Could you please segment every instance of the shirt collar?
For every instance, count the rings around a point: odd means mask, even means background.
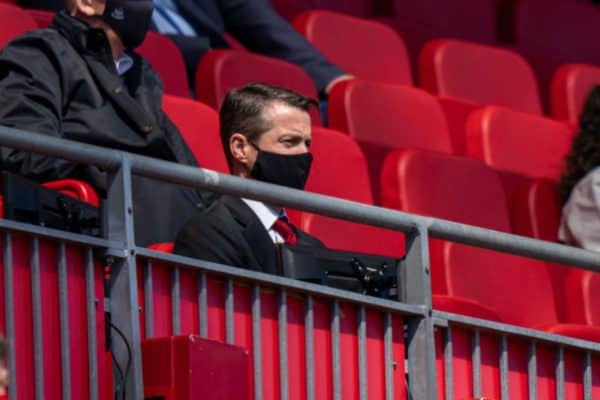
[[[117,70],[118,75],[122,76],[133,67],[134,61],[132,57],[125,53],[124,53],[114,60],[116,70]]]
[[[279,212],[261,202],[253,200],[242,198],[241,200],[247,204],[251,208],[267,231],[271,229],[273,225],[278,218],[283,217],[287,219],[287,216],[284,209]]]

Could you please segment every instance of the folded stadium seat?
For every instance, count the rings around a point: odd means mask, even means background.
[[[24,10],[16,5],[4,3],[0,3],[0,26],[2,27],[0,30],[0,48],[4,47],[9,42],[15,38],[27,32],[38,28],[35,20]]]
[[[311,149],[314,159],[306,187],[307,191],[333,196],[372,205],[374,204],[367,166],[363,153],[357,143],[351,138],[340,132],[320,127],[313,127]],[[292,219],[299,227],[321,239],[329,248],[399,257],[404,256],[404,237],[403,233],[326,217],[306,212],[290,213]],[[331,157],[333,150],[336,157]]]
[[[497,42],[497,27],[498,0],[421,0],[417,1],[397,0],[392,0],[395,16],[391,18],[379,19],[395,28],[406,41],[411,59],[416,64],[419,52],[427,41],[437,38],[446,37],[472,41],[480,43],[493,44]]]
[[[467,309],[461,304],[463,299],[473,302],[481,309],[474,315],[481,316],[481,311],[497,314],[500,321],[528,326],[539,326],[555,323],[558,319],[551,285],[544,263],[510,255],[439,240],[431,240],[432,291],[444,300],[434,299],[434,305],[443,307],[449,311],[472,314],[471,303]],[[384,206],[412,213],[435,217],[510,233],[510,221],[502,184],[495,171],[479,161],[437,153],[414,150],[393,152],[386,158],[382,171],[382,202]],[[539,296],[532,294],[526,313],[518,293],[536,293],[539,289]]]
[[[135,51],[149,61],[160,77],[163,83],[164,91],[167,94],[184,97],[190,97],[190,89],[183,57],[179,49],[172,40],[166,36],[153,31],[149,31],[144,41]]]
[[[496,104],[531,113],[542,114],[542,109],[535,75],[527,62],[519,55],[509,50],[451,39],[440,39],[429,42],[423,49],[420,55],[419,62],[420,82],[422,87],[441,96],[449,96],[461,98],[481,105]]]
[[[43,29],[48,28],[53,20],[55,16],[55,12],[45,10],[31,9],[27,9],[27,11],[33,18],[36,22],[38,28]]]
[[[445,311],[468,314],[478,317],[489,318],[495,314],[499,321],[591,340],[600,340],[600,328],[574,324],[562,324],[564,317],[560,311],[563,297],[555,295],[551,274],[547,265],[540,261],[439,240],[430,240],[432,286],[434,293],[434,307]],[[410,150],[394,152],[386,158],[382,172],[382,180],[385,184],[382,196],[384,206],[412,213],[435,217],[506,232],[510,229],[508,210],[501,181],[494,170],[477,160],[424,151]]]
[[[304,13],[294,19],[294,27],[331,61],[348,73],[360,78],[385,82],[412,85],[413,81],[411,75],[409,59],[405,45],[402,39],[395,31],[383,24],[328,11],[317,10]]]
[[[569,63],[580,63],[600,66],[600,54],[596,40],[589,39],[600,37],[600,8],[588,2],[566,1],[546,1],[518,0],[514,16],[516,41],[515,49],[525,56],[535,70],[539,81],[543,100],[549,98],[548,91],[553,73],[561,65]]]
[[[346,132],[361,145],[368,162],[373,191],[377,197],[379,190],[379,171],[386,153],[394,149],[416,148],[451,153],[452,149],[446,119],[439,103],[434,97],[422,90],[401,85],[394,85],[358,80],[353,80],[334,87],[329,97],[329,127]]]
[[[511,223],[513,232],[526,236],[554,242],[558,242],[558,230],[560,222],[561,212],[561,203],[559,198],[557,185],[555,180],[540,178],[530,180],[517,188],[509,200],[511,209]]]
[[[219,126],[219,118],[217,112],[209,106],[190,99],[166,95],[163,98],[163,109],[169,117],[178,128],[195,157],[198,163],[201,167],[214,170],[223,173],[229,173],[229,170],[221,142]]]
[[[526,186],[531,178],[543,178],[557,180],[564,166],[564,158],[570,149],[574,131],[574,127],[569,124],[527,113],[515,111],[507,108],[494,106],[488,106],[478,109],[469,116],[466,123],[467,151],[468,156],[484,161],[488,165],[497,170],[501,178],[508,199],[512,199],[510,204],[511,220],[517,225],[522,222],[518,214],[519,202],[525,199],[513,199],[521,187]],[[514,225],[514,231],[520,233],[526,232],[519,232]]]
[[[554,74],[551,82],[550,95],[550,103],[552,115],[557,119],[566,120],[574,124],[578,123],[581,111],[587,96],[594,86],[600,85],[600,66],[596,66],[580,64],[568,64],[560,67]]]
[[[196,98],[218,110],[226,95],[231,89],[240,87],[251,82],[262,82],[291,89],[307,97],[318,99],[318,94],[313,82],[306,72],[296,65],[277,59],[247,52],[228,50],[213,50],[206,53],[202,58],[196,70]],[[321,125],[319,110],[311,110],[313,124]]]
[[[564,163],[564,158],[569,151],[575,130],[572,125],[539,116],[512,110],[507,108],[494,106],[487,106],[477,110],[468,117],[466,126],[467,140],[467,152],[469,156],[482,160],[490,166],[496,169],[518,173],[526,176],[540,178],[558,179]]]
[[[561,213],[561,204],[558,195],[556,182],[546,179],[535,179],[517,190],[516,195],[513,199],[513,205],[517,212],[512,222],[519,221],[513,227],[517,233],[544,240],[558,242],[557,235],[560,223]],[[600,303],[597,294],[600,289],[600,274],[595,272],[572,268],[568,269],[550,266],[554,281],[554,287],[565,293],[565,320],[572,324],[579,324],[600,326]],[[568,326],[562,329],[572,329]]]

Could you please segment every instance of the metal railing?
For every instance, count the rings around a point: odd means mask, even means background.
[[[594,253],[565,246],[434,218],[424,217],[281,187],[145,157],[7,128],[0,127],[0,146],[20,149],[99,167],[109,174],[108,202],[111,206],[107,240],[95,239],[7,221],[0,221],[0,229],[80,243],[88,247],[99,247],[114,260],[110,305],[113,322],[127,337],[132,351],[132,365],[127,381],[128,398],[143,399],[143,392],[140,342],[142,337],[138,320],[136,260],[156,261],[226,277],[228,290],[233,287],[233,279],[253,283],[255,300],[262,285],[277,287],[280,295],[279,312],[280,323],[286,323],[286,291],[300,292],[306,296],[307,322],[311,327],[311,303],[314,296],[321,296],[333,302],[331,326],[334,338],[339,330],[339,312],[336,305],[340,301],[358,304],[359,310],[358,321],[364,321],[364,306],[389,314],[405,315],[407,330],[406,339],[410,396],[414,399],[436,399],[436,381],[434,331],[436,326],[444,329],[446,357],[452,357],[452,326],[467,326],[473,329],[473,376],[474,394],[482,391],[478,373],[478,330],[489,330],[505,336],[514,335],[527,338],[533,342],[541,341],[579,349],[588,352],[600,352],[600,344],[545,333],[538,331],[432,310],[428,241],[432,237],[600,272],[600,258]],[[407,292],[406,303],[382,300],[284,278],[168,254],[161,254],[136,246],[133,226],[131,182],[132,174],[183,185],[282,205],[327,216],[404,232],[406,239]],[[340,398],[339,363],[339,341],[333,347],[334,399]],[[124,365],[127,350],[119,340],[113,339],[116,359]],[[506,382],[507,366],[505,345],[501,350],[500,368],[503,388]],[[586,398],[590,398],[591,368],[586,366],[584,379]],[[232,298],[228,293],[225,306],[228,324],[232,322]],[[11,337],[11,312],[6,312],[9,341]],[[452,368],[445,370],[447,385],[452,383]],[[10,252],[5,252],[5,270],[10,270]],[[202,284],[200,280],[198,298],[200,308],[203,303]],[[364,324],[360,323],[357,335],[364,340]],[[307,381],[314,381],[314,371],[307,371]],[[285,358],[285,335],[279,346]],[[228,325],[227,340],[232,342],[232,327]],[[358,358],[365,364],[365,353],[361,350]],[[365,378],[365,370],[359,372],[362,386]],[[10,293],[5,292],[6,305],[10,304]],[[533,365],[530,369],[532,382],[536,370]],[[508,392],[502,388],[502,399],[508,398]],[[61,294],[61,311],[65,305],[65,297]],[[10,356],[11,368],[15,361],[14,351]],[[311,338],[307,335],[307,349],[311,348]],[[533,345],[531,358],[535,361],[535,346]],[[282,387],[286,385],[284,369],[282,377]],[[200,325],[201,332],[207,328],[205,322]],[[453,398],[447,386],[447,398]],[[151,322],[152,311],[145,317]],[[536,393],[533,382],[529,391]],[[179,290],[175,278],[174,291]],[[176,329],[178,321],[174,318],[173,325]],[[36,369],[36,377],[43,372]],[[152,286],[150,279],[144,284]],[[173,308],[179,307],[176,299]],[[560,367],[557,374],[560,384]],[[42,335],[36,327],[36,335]]]

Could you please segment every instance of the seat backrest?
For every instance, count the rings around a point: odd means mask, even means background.
[[[429,42],[421,52],[419,60],[419,70],[422,87],[438,95],[459,97],[482,105],[493,104],[505,106],[530,113],[541,114],[542,110],[539,92],[535,75],[532,69],[522,56],[516,53],[506,49],[450,39],[437,39]]]
[[[209,106],[190,99],[165,95],[163,98],[163,109],[179,130],[195,157],[201,167],[211,169],[223,173],[229,173],[227,162],[221,143],[219,125],[219,118],[217,112]]]
[[[516,189],[510,201],[512,227],[514,232],[526,236],[549,241],[556,242],[560,223],[561,213],[561,206],[556,182],[548,179],[534,179],[525,183]]]
[[[441,106],[434,97],[422,90],[410,87],[359,80],[353,80],[334,87],[329,98],[329,126],[348,133],[353,138],[358,141],[366,155],[371,177],[372,186],[376,195],[379,190],[379,172],[384,155],[391,150],[409,148],[417,148],[449,153],[452,151],[447,123]]]
[[[532,177],[557,179],[564,165],[564,158],[569,151],[574,133],[574,129],[571,125],[546,118],[501,107],[489,106],[474,111],[467,120],[466,128],[467,138],[467,155],[482,160],[492,167],[498,169],[517,173]]]
[[[46,10],[31,9],[27,9],[27,11],[33,18],[36,22],[37,26],[41,29],[48,28],[53,20],[56,14],[55,12]]]
[[[339,66],[346,72],[360,78],[385,82],[412,85],[413,81],[411,76],[409,56],[403,40],[394,30],[380,23],[329,11],[316,10],[303,13],[295,18],[293,24],[296,29],[302,34],[333,63]]]
[[[373,199],[366,161],[360,148],[354,140],[343,133],[320,127],[313,127],[311,151],[314,158],[306,188],[307,191],[333,196],[372,205]],[[295,221],[301,228],[319,238],[330,248],[352,251],[400,257],[404,254],[404,235],[401,233],[323,216],[306,212],[300,212]]]
[[[196,72],[196,98],[216,109],[220,109],[226,94],[232,89],[240,87],[251,82],[260,82],[291,89],[307,97],[318,99],[318,94],[313,82],[306,72],[296,65],[285,61],[252,53],[230,50],[213,50],[208,52],[202,57]],[[313,110],[310,115],[314,124],[321,125],[319,110]]]
[[[430,216],[502,231],[509,231],[510,227],[508,210],[502,183],[494,170],[477,160],[446,155],[438,153],[411,150],[392,153],[386,158],[382,172],[385,191],[382,197],[384,206],[400,209],[407,212]],[[528,326],[537,326],[554,323],[558,320],[551,279],[546,265],[542,262],[449,242],[437,242],[438,249],[431,249],[432,284],[435,291],[442,294],[472,300],[492,310],[505,322]]]
[[[600,289],[600,274],[596,272],[577,269],[572,268],[567,275],[565,293],[568,294],[566,301],[566,318],[568,322],[587,325],[600,326],[600,298],[597,293]]]
[[[160,77],[163,83],[164,91],[167,94],[184,97],[189,97],[190,93],[190,89],[184,59],[177,45],[170,39],[166,36],[153,31],[149,31],[146,36],[144,42],[135,50],[144,58],[149,61]]]
[[[9,42],[21,35],[27,32],[38,28],[36,21],[23,9],[16,5],[5,3],[0,3],[0,48],[4,47]]]
[[[600,85],[600,67],[596,66],[580,64],[567,64],[560,67],[554,74],[551,82],[550,95],[550,102],[552,114],[555,118],[565,120],[577,125],[585,101],[588,95],[595,85]]]

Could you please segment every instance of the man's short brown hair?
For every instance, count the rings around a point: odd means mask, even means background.
[[[241,133],[251,142],[256,143],[262,134],[271,128],[271,122],[264,118],[264,110],[266,105],[271,102],[279,102],[308,112],[312,106],[318,107],[318,102],[314,99],[303,96],[291,90],[262,83],[250,83],[240,88],[231,90],[225,98],[220,111],[220,128],[222,145],[230,168],[232,167],[232,160],[229,148],[229,140],[234,133]]]

